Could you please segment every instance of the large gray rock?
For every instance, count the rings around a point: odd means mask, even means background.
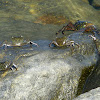
[[[75,33],[71,35],[70,35],[68,39],[71,40],[73,40],[81,45],[80,46],[78,49],[75,45],[75,49],[76,48],[74,52],[72,52],[70,48],[63,49],[49,48],[48,45],[44,45],[44,42],[40,41],[37,43],[41,45],[41,46],[35,49],[32,55],[33,56],[27,57],[23,57],[21,58],[17,61],[18,71],[10,72],[10,71],[3,74],[1,75],[3,76],[6,74],[8,74],[4,77],[5,78],[1,77],[0,84],[0,100],[52,100],[67,100],[65,99],[71,100],[74,98],[77,92],[78,82],[81,75],[81,71],[86,67],[88,67],[96,63],[97,59],[97,56],[95,52],[96,50],[95,45],[90,37],[86,34],[85,35],[81,33]],[[36,50],[37,52],[38,53],[34,53]]]
[[[76,98],[72,100],[100,100],[100,87],[99,87],[95,89],[93,89],[90,91],[83,94],[82,94]]]
[[[61,57],[56,55],[55,54],[48,51],[49,52],[44,52],[31,57],[26,59],[18,65],[19,67],[18,71],[9,73],[5,78],[0,81],[0,99],[3,100],[9,100],[7,99],[14,100],[25,100],[23,99],[30,100],[46,100],[55,99],[59,100],[66,99],[70,100],[75,97],[75,95],[77,91],[78,81],[80,77],[82,69],[87,65],[91,65],[91,64],[94,59],[91,59],[91,57],[87,58],[83,57],[85,59],[82,61],[78,61],[83,59],[82,58],[78,60],[72,57],[69,57],[65,59],[64,59],[62,55]],[[86,64],[83,64],[84,63]]]

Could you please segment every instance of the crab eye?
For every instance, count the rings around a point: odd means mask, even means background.
[[[72,46],[75,46],[74,42],[73,44],[72,42]]]

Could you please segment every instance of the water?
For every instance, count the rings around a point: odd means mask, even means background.
[[[44,46],[44,49],[38,48],[42,50],[46,49],[46,50],[51,48],[45,48],[45,46],[49,45],[49,44],[53,39],[54,41],[56,37],[55,33],[64,26],[70,21],[74,22],[73,23],[77,20],[86,20],[92,22],[98,27],[100,26],[99,14],[99,10],[94,9],[91,5],[88,4],[90,3],[85,1],[87,0],[82,0],[81,2],[78,0],[61,0],[54,0],[56,1],[50,0],[46,0],[48,1],[42,0],[0,0],[0,45],[6,41],[6,43],[12,42],[11,41],[11,37],[19,36],[23,36],[25,40],[30,41],[36,41],[41,47],[41,45]],[[30,52],[33,50],[34,51],[33,47],[31,51],[29,48],[28,48],[15,48],[11,50],[3,50],[3,48],[0,48],[0,59],[1,61],[5,59],[6,60],[10,59],[11,60],[15,58],[16,56]],[[71,33],[69,32],[65,32],[67,36]],[[40,41],[42,42],[39,42]],[[28,50],[29,49],[29,52]],[[16,52],[17,51],[19,52]]]
[[[0,41],[7,40],[8,40],[12,37],[10,36],[16,36],[23,35],[27,40],[27,38],[32,40],[43,39],[50,39],[55,38],[55,33],[64,25],[70,21],[76,22],[74,21],[79,20],[87,20],[92,21],[95,25],[99,26],[100,24],[99,15],[99,11],[96,10],[92,7],[88,5],[90,3],[86,3],[85,0],[81,1],[77,0],[73,2],[72,0],[54,0],[56,1],[48,0],[49,1],[41,0],[0,0]]]

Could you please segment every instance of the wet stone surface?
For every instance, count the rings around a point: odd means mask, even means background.
[[[87,92],[98,87],[100,87],[100,77],[99,79],[100,75],[100,61],[99,59],[94,69],[90,75],[89,76],[84,86],[83,93]],[[94,82],[94,80],[95,80],[95,81]]]
[[[34,100],[39,100],[37,99],[46,100],[51,100],[49,99],[55,100],[59,100],[66,99],[70,100],[74,98],[77,92],[78,82],[81,75],[82,69],[86,67],[91,66],[95,64],[97,60],[97,57],[95,45],[93,41],[87,34],[82,34],[80,31],[79,33],[75,33],[71,34],[68,38],[69,40],[73,40],[81,46],[79,48],[75,47],[74,48],[74,52],[72,51],[70,47],[64,48],[50,48],[49,45],[50,41],[43,40],[35,41],[40,46],[35,48],[34,47],[30,49],[33,49],[29,56],[27,52],[25,57],[24,55],[20,54],[24,52],[20,51],[19,56],[21,55],[21,56],[17,61],[15,60],[16,63],[18,67],[18,71],[9,71],[2,74],[1,77],[0,86],[1,90],[0,99],[4,100],[7,99],[14,100],[12,99],[19,100],[25,100],[23,99],[29,100],[33,99]]]

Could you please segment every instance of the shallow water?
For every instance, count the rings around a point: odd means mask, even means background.
[[[78,0],[73,0],[75,1],[70,0],[66,1],[67,0],[56,0],[54,1],[50,0],[44,1],[46,0],[1,0],[0,3],[0,41],[4,40],[8,40],[13,36],[17,36],[22,35],[26,38],[25,39],[37,40],[35,39],[50,39],[55,38],[55,33],[64,25],[70,21],[76,22],[74,21],[79,20],[85,20],[92,21],[95,25],[99,26],[100,24],[99,15],[100,12],[94,9],[93,7],[89,6],[89,3],[85,1],[87,0],[82,0],[81,2]],[[81,5],[81,9],[80,7]]]
[[[36,41],[41,46],[39,47],[44,46],[44,49],[42,48],[38,48],[43,51],[45,49],[46,50],[51,48],[47,47],[49,48],[45,48],[45,46],[49,45],[50,42],[55,39],[56,36],[55,33],[70,21],[74,22],[73,23],[77,20],[84,20],[89,21],[93,23],[98,27],[100,27],[100,22],[99,18],[100,12],[99,10],[97,10],[90,5],[89,4],[88,0],[81,0],[83,1],[77,0],[54,0],[55,1],[50,0],[44,1],[46,0],[0,0],[0,45],[5,41],[10,42],[12,36],[20,36],[22,35],[26,41],[27,40]],[[16,56],[30,52],[31,54],[31,51],[34,51],[34,48],[17,48],[5,51],[4,52],[3,48],[0,48],[0,60],[6,60],[10,59],[11,60],[15,58],[15,56]],[[69,33],[71,32],[66,32],[67,35],[71,34]]]

